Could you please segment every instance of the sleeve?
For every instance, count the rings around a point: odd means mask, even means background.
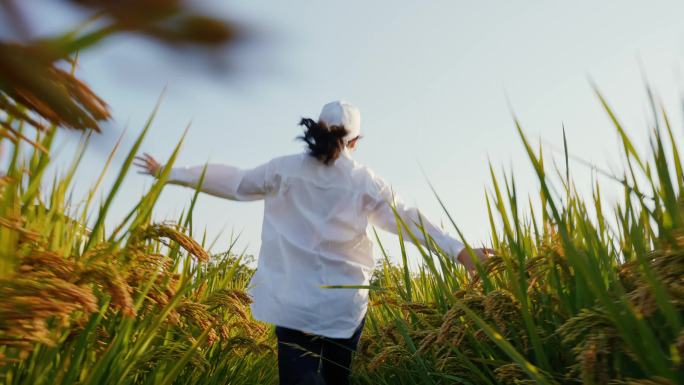
[[[219,197],[239,201],[250,201],[263,199],[272,189],[271,183],[272,169],[271,161],[252,169],[240,169],[232,166],[220,164],[211,164],[189,167],[180,167],[172,168],[167,183],[196,188],[200,181],[203,172],[206,166],[206,170],[202,184],[199,188],[202,192]]]
[[[409,228],[411,232],[420,242],[423,246],[428,247],[428,243],[423,234],[423,230],[454,261],[459,262],[456,258],[465,246],[461,242],[447,234],[445,231],[435,225],[424,216],[421,213],[417,208],[407,205],[394,195],[390,186],[379,178],[373,176],[373,182],[371,188],[375,190],[372,194],[375,198],[371,210],[369,217],[369,222],[374,225],[386,231],[398,234],[397,214]],[[393,207],[393,205],[396,210],[396,216]]]

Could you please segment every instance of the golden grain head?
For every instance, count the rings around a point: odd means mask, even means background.
[[[180,231],[175,227],[165,224],[152,224],[142,229],[132,236],[129,242],[133,244],[147,240],[153,239],[158,240],[163,238],[167,238],[177,243],[182,248],[202,262],[207,262],[209,259],[209,254],[194,239]]]
[[[536,382],[528,378],[529,377],[519,365],[515,363],[511,363],[509,364],[501,365],[494,370],[495,377],[498,383],[505,385],[532,385]]]
[[[119,310],[125,317],[133,317],[136,313],[133,305],[133,301],[131,295],[131,289],[121,273],[114,267],[106,263],[101,262],[92,263],[86,266],[80,271],[79,280],[80,283],[90,283],[98,285],[105,289],[107,293],[111,296],[111,303],[114,308]]]
[[[483,302],[484,308],[484,314],[488,319],[493,320],[500,332],[505,333],[508,331],[509,327],[508,325],[521,326],[520,322],[521,318],[520,309],[520,305],[516,298],[508,291],[501,289],[490,291],[486,296]]]

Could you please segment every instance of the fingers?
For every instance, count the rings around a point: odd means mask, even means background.
[[[135,160],[136,159],[143,162],[153,164],[158,163],[154,157],[147,153],[143,153],[143,155],[141,156],[135,156]]]
[[[146,153],[145,153],[141,156],[136,156],[135,159],[147,163],[156,163],[156,160],[148,154]]]
[[[134,162],[133,165],[140,168],[149,170],[150,169],[151,169],[150,165],[146,163],[138,162]]]
[[[137,162],[137,164],[142,165],[147,165],[149,164],[149,160],[147,158],[140,156],[136,156],[134,159],[134,163]]]
[[[147,163],[146,159],[142,158],[143,157],[136,156],[134,159],[134,164],[147,164]]]
[[[466,270],[470,276],[472,276],[478,273],[476,265],[485,263],[489,258],[495,255],[495,250],[484,247],[472,249],[472,255],[464,249],[459,255],[457,259],[463,266]]]
[[[143,153],[143,156],[135,156],[133,164],[141,169],[138,173],[142,174],[151,175],[156,175],[161,166],[149,153]]]
[[[148,153],[144,153],[143,155],[144,155],[149,163],[156,165],[160,165],[160,164],[153,156]]]

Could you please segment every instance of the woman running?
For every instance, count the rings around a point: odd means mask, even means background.
[[[311,383],[348,384],[352,357],[360,338],[368,303],[368,290],[357,288],[330,289],[324,286],[368,286],[374,266],[372,243],[367,233],[368,224],[396,234],[404,224],[420,239],[424,231],[446,253],[472,272],[475,267],[463,244],[423,217],[416,208],[410,207],[398,200],[387,183],[351,157],[361,137],[359,109],[347,102],[335,101],[324,106],[318,120],[302,119],[300,123],[306,129],[300,138],[307,146],[306,153],[279,157],[252,169],[240,169],[227,165],[213,164],[171,169],[168,183],[196,188],[206,167],[200,191],[219,197],[240,201],[265,200],[264,215],[257,269],[250,283],[250,293],[254,301],[251,307],[253,318],[276,325],[280,384],[287,385]],[[151,156],[145,154],[137,159],[143,173],[158,177],[163,166]],[[481,260],[486,259],[487,249],[475,249],[475,256]],[[431,243],[421,239],[421,243],[426,247]],[[398,227],[396,215],[402,219]]]

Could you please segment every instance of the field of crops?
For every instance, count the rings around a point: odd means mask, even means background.
[[[684,382],[684,201],[680,198],[684,177],[675,134],[664,111],[659,112],[648,155],[639,155],[601,94],[597,95],[618,130],[627,161],[625,174],[613,178],[624,186],[624,199],[615,205],[602,203],[598,183],[591,198],[578,197],[568,170],[556,169],[545,166],[541,150],[531,146],[515,122],[540,184],[541,210],[517,195],[514,178],[492,176],[492,193],[487,197],[493,245],[498,254],[478,269],[479,277],[471,277],[440,253],[419,247],[424,262],[418,271],[391,264],[386,254],[372,284],[371,304],[355,367],[354,380],[360,384],[675,384]],[[209,252],[204,236],[192,232],[194,195],[181,217],[160,224],[149,220],[167,177],[163,175],[138,202],[130,202],[130,212],[117,227],[104,228],[109,209],[154,118],[153,113],[131,149],[113,148],[128,153],[121,169],[110,168],[111,155],[101,170],[118,175],[108,192],[100,192],[101,177],[82,201],[72,201],[72,178],[89,143],[87,134],[70,164],[60,166],[58,175],[47,175],[57,127],[34,131],[21,117],[9,113],[3,119],[1,144],[6,157],[0,182],[0,381],[9,385],[78,384],[277,384],[277,367],[272,327],[251,320],[245,288],[252,272],[234,248]],[[167,162],[172,165],[181,144]],[[423,236],[404,232],[405,239]]]

